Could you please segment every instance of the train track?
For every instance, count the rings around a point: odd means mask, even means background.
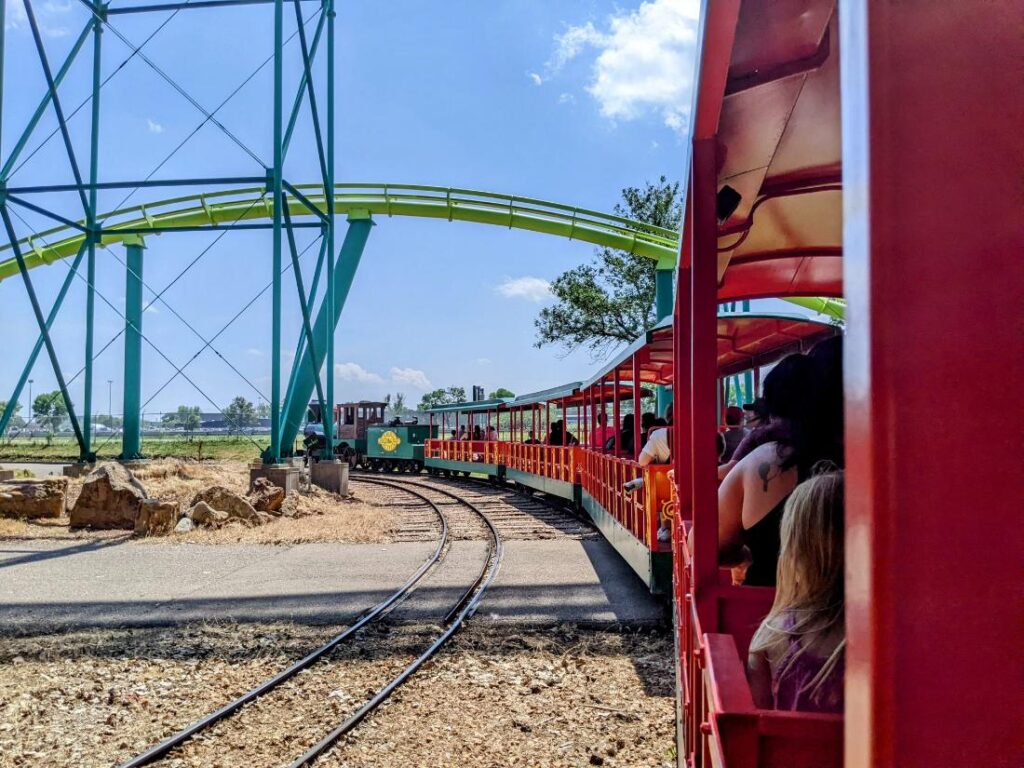
[[[356,472],[351,475],[352,480],[382,478],[396,485],[418,486],[442,490],[457,489],[460,497],[469,501],[487,514],[506,540],[530,540],[564,538],[591,538],[599,535],[590,520],[569,507],[556,504],[514,490],[509,486],[500,486],[480,479],[462,478],[449,480],[425,476],[381,475],[377,473]],[[400,492],[384,494],[370,503],[399,509],[401,513],[401,524],[394,538],[396,542],[419,542],[431,540],[437,535],[436,518],[420,505],[412,505],[402,500]],[[456,519],[452,521],[452,537],[457,540],[479,538],[473,525],[463,525],[464,519]]]
[[[346,719],[335,727],[290,764],[290,768],[300,768],[311,765],[343,736],[355,728],[440,649],[474,612],[487,589],[495,578],[503,556],[502,535],[487,514],[473,503],[444,488],[360,476],[353,478],[354,482],[376,485],[419,498],[420,507],[425,505],[436,519],[437,545],[431,554],[400,588],[364,613],[348,628],[281,672],[210,714],[196,721],[132,759],[121,764],[120,768],[140,768],[162,759],[197,735],[237,713],[246,705],[258,699],[326,657],[367,625],[381,618],[413,592],[424,577],[443,561],[454,539],[451,509],[442,509],[442,505],[464,507],[478,520],[477,535],[462,538],[479,538],[482,532],[490,539],[487,555],[475,580],[466,589],[440,622],[444,629],[423,652]],[[470,528],[463,519],[459,519],[460,530]],[[437,494],[444,497],[443,502],[436,499]]]

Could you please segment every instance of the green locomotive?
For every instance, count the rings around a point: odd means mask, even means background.
[[[400,471],[418,473],[424,468],[424,445],[426,440],[437,437],[437,427],[423,424],[411,424],[393,423],[389,425],[375,425],[367,428],[366,449],[362,463],[364,468],[375,471]]]
[[[424,464],[424,443],[428,438],[437,436],[437,428],[416,423],[406,424],[397,419],[385,426],[384,419],[386,403],[374,400],[337,404],[334,409],[335,437],[335,455],[347,461],[352,468],[360,467],[366,470],[420,472]],[[323,459],[325,445],[319,405],[311,402],[307,416],[309,420],[304,430],[304,441],[307,459],[314,462]]]

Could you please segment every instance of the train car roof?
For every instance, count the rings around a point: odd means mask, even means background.
[[[840,328],[831,324],[796,315],[776,313],[730,313],[719,315],[717,323],[717,362],[719,375],[729,375],[772,363],[791,353],[805,351],[818,342],[841,332]],[[666,319],[628,347],[594,376],[582,384],[584,389],[603,381],[608,381],[618,368],[620,380],[632,380],[632,358],[634,354],[639,356],[640,381],[644,383],[671,385],[673,377],[673,331],[671,319]]]
[[[842,295],[842,216],[839,63],[839,41],[834,0],[745,0],[741,3],[706,3],[692,125],[694,140],[714,139],[718,148],[717,190],[729,186],[740,195],[739,205],[719,228],[718,247],[719,301],[765,297]]]
[[[512,398],[498,398],[480,401],[472,401],[457,403],[440,405],[427,409],[426,413],[474,412],[498,409],[502,407],[506,407],[513,402]]]
[[[570,397],[578,391],[582,382],[577,381],[571,383],[532,393],[522,395],[515,398],[510,405],[510,407],[516,407],[540,403],[544,403]]]

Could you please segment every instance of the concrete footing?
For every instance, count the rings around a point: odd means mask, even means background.
[[[348,495],[349,475],[349,467],[348,462],[336,461],[324,461],[312,463],[310,467],[310,479],[313,484],[331,492],[344,495]]]
[[[265,477],[274,485],[282,488],[288,493],[299,489],[301,470],[297,467],[287,464],[269,465],[255,464],[250,466],[250,487],[255,480],[260,477]]]

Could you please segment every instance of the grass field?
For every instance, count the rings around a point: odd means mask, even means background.
[[[142,452],[148,458],[209,459],[251,461],[259,458],[261,450],[270,439],[264,435],[251,436],[207,435],[190,439],[175,436],[142,438]],[[0,444],[0,461],[76,461],[79,454],[78,445],[72,437],[60,436],[48,441],[45,437],[4,439]],[[94,446],[99,458],[113,459],[119,454],[121,447],[119,437],[110,438],[101,435],[95,439]]]

